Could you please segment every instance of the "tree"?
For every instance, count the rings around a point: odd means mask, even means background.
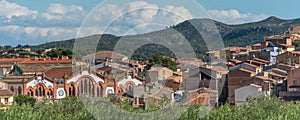
[[[12,48],[13,47],[9,45],[5,45],[4,47],[4,51],[5,49],[6,51]]]
[[[36,104],[36,99],[32,97],[24,95],[18,94],[20,95],[15,96],[15,99],[14,99],[17,104],[21,106],[21,105],[26,104],[30,104],[28,105],[34,106],[35,102]]]
[[[151,59],[150,62],[146,67],[146,69],[150,69],[153,65],[158,65],[169,68],[170,69],[174,71],[176,70],[176,62],[172,60],[172,58],[166,56],[162,56],[156,53],[153,57],[152,61]]]

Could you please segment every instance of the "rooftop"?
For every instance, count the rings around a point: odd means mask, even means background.
[[[100,52],[93,53],[83,57],[86,58],[114,58],[118,59],[127,57],[128,56],[122,55],[122,54],[111,51],[98,51]]]
[[[13,92],[11,90],[7,89],[0,89],[0,96],[13,96]]]

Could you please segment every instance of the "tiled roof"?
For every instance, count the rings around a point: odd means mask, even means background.
[[[0,64],[0,68],[9,68],[13,66],[13,64]]]
[[[108,72],[112,71],[112,67],[107,66],[97,69],[97,72]]]
[[[72,60],[70,59],[59,59],[55,60],[51,59],[53,60],[45,59],[39,59],[35,60],[36,59],[32,60],[28,60],[20,62],[18,63],[23,64],[57,64],[55,63],[60,64],[72,64]]]
[[[259,67],[259,66],[252,64],[244,62],[243,64],[257,68]]]
[[[270,63],[271,62],[263,59],[258,58],[254,58],[253,60],[266,63]]]
[[[13,92],[11,90],[7,89],[0,89],[0,96],[13,96]]]
[[[241,69],[237,69],[241,71],[250,73],[254,73],[254,72],[243,68],[239,68]]]
[[[0,61],[0,63],[9,63],[20,62],[28,60],[28,58],[1,58]]]
[[[4,79],[21,79],[26,78],[24,79],[30,78],[34,77],[32,76],[34,75],[9,75],[4,77],[6,78]]]
[[[267,81],[271,81],[275,82],[276,80],[262,76],[253,76],[256,78]]]
[[[40,64],[19,64],[19,65],[22,69],[24,72],[44,72],[52,68],[52,67],[56,67],[54,65],[48,66]]]
[[[122,58],[126,57],[126,56],[119,53],[118,53],[111,51],[101,51],[91,54],[88,55],[83,57],[84,58],[95,58],[93,57],[98,58]]]
[[[54,68],[53,68],[45,72],[45,74],[47,77],[54,78],[62,78],[65,76],[63,75],[68,75],[68,76],[72,74],[73,70],[72,72],[72,67],[56,67]]]
[[[273,72],[269,72],[269,75],[279,77],[284,78],[287,77]]]
[[[277,68],[272,68],[272,70],[273,72],[278,71],[282,73],[287,74],[287,71]]]
[[[172,80],[172,81],[177,83],[181,83],[181,81],[180,76],[171,76],[166,79],[168,80]]]

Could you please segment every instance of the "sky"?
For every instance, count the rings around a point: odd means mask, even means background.
[[[282,0],[234,0],[164,0],[160,1],[148,0],[143,1],[139,0],[107,0],[105,1],[99,0],[15,0],[0,0],[0,45],[10,45],[15,46],[19,44],[26,45],[34,45],[41,44],[53,41],[64,40],[73,38],[106,33],[117,35],[129,35],[145,33],[162,29],[169,26],[175,25],[186,20],[196,18],[209,18],[229,24],[239,24],[258,21],[265,19],[270,16],[275,16],[282,19],[291,19],[300,18],[300,7],[296,6],[300,3],[300,1],[292,0],[283,2]]]

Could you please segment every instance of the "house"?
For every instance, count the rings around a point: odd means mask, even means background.
[[[266,93],[262,90],[262,86],[257,85],[253,84],[249,84],[251,85],[241,87],[235,90],[235,105],[239,106],[247,102],[249,98],[254,98],[259,97],[266,96]]]
[[[264,47],[266,48],[263,48],[261,52],[261,56],[260,57],[268,60],[272,63],[270,64],[274,64],[272,65],[276,64],[276,56],[281,54],[282,52],[283,54],[282,48],[278,47],[272,42],[268,42],[267,46]]]
[[[104,97],[110,94],[117,94],[119,90],[118,89],[117,82],[112,74],[109,74],[105,76],[98,74],[89,67],[71,68],[73,67],[57,67],[47,70],[46,72],[42,72],[42,74],[35,73],[34,75],[22,75],[24,74],[18,75],[9,75],[1,79],[0,81],[8,83],[8,87],[14,95],[21,94],[28,95],[37,98],[58,99],[62,99],[68,96],[80,96],[85,95],[97,97]]]
[[[123,61],[128,60],[128,57],[119,53],[118,53],[111,51],[100,51],[95,53],[94,53],[84,56],[82,60],[87,63],[94,64],[98,64],[104,62],[119,62]]]
[[[151,67],[151,69],[147,71],[146,77],[147,83],[157,81],[163,81],[167,79],[168,77],[173,76],[173,71],[165,67],[156,66],[152,66],[154,67]]]
[[[230,103],[234,103],[234,93],[235,89],[239,88],[240,86],[241,88],[241,82],[242,82],[247,79],[248,79],[253,76],[256,75],[256,72],[248,70],[243,68],[241,68],[235,69],[237,68],[230,70],[228,74],[228,102]]]
[[[133,76],[128,76],[120,80],[118,80],[118,84],[119,90],[120,93],[125,92],[132,89],[133,88],[137,86],[143,85],[143,83],[140,79],[136,78]]]
[[[300,73],[299,75],[300,71],[300,68],[295,68],[297,69],[294,69],[288,72],[287,75],[287,87],[289,92],[300,92]]]
[[[168,88],[169,87],[173,89],[173,91],[180,90],[181,89],[182,77],[183,76],[170,76],[172,77],[168,77],[165,82],[165,84]]]
[[[288,65],[295,64],[300,64],[300,51],[290,51],[283,53],[277,56],[276,61],[277,63],[290,64]]]
[[[8,89],[0,89],[0,107],[4,107],[11,106],[13,102],[13,92]]]
[[[288,49],[285,47],[290,46],[292,46],[292,40],[290,36],[286,35],[273,35],[275,36],[270,36],[264,37],[264,42],[262,44],[262,48],[266,48],[271,42],[272,44],[273,42],[274,46],[279,47],[283,49]]]
[[[259,43],[251,45],[251,50],[260,50],[262,45],[260,44],[262,43]]]

